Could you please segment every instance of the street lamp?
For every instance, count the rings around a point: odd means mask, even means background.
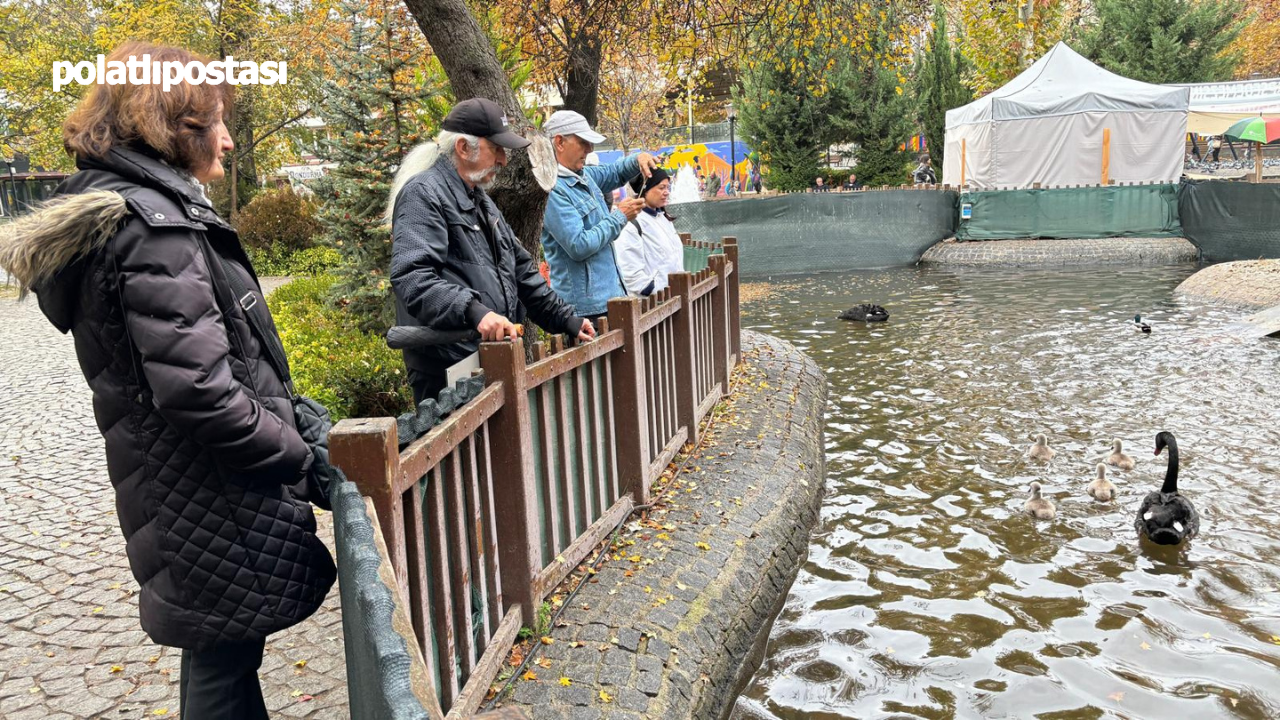
[[[730,186],[735,194],[737,193],[736,176],[736,150],[734,134],[736,115],[736,109],[731,101],[729,102],[727,111],[729,124],[731,152],[731,165]]]

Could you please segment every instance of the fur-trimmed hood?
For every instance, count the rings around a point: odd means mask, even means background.
[[[93,190],[82,194],[59,196],[45,203],[34,212],[19,217],[5,226],[0,226],[0,265],[19,282],[23,294],[47,284],[56,274],[103,245],[111,238],[128,212],[125,198],[115,191]]]
[[[22,295],[34,290],[45,315],[61,332],[69,331],[77,311],[81,281],[87,261],[133,222],[152,231],[205,231],[210,225],[232,230],[216,213],[201,189],[181,173],[150,154],[129,148],[113,148],[103,159],[81,158],[77,162],[80,171],[67,178],[58,188],[57,197],[0,228],[0,265],[20,283]]]

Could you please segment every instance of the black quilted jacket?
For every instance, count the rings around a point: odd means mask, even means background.
[[[304,620],[318,608],[335,579],[335,567],[326,547],[318,540],[311,506],[301,498],[312,453],[296,432],[289,394],[232,295],[223,267],[210,253],[228,257],[251,289],[260,287],[235,233],[205,202],[201,193],[168,166],[140,151],[116,150],[104,161],[81,161],[79,172],[63,182],[59,203],[25,222],[0,250],[0,257],[23,284],[36,290],[42,311],[59,330],[72,333],[79,362],[91,389],[131,569],[141,587],[140,608],[142,627],[157,644],[195,649],[255,640]]]

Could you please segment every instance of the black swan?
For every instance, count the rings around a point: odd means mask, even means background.
[[[1053,519],[1057,513],[1054,504],[1050,501],[1042,497],[1042,493],[1041,485],[1037,482],[1032,482],[1030,486],[1031,495],[1024,505],[1024,511],[1036,519],[1041,520],[1046,520]]]
[[[1107,480],[1105,476],[1106,468],[1104,464],[1098,463],[1096,468],[1097,476],[1094,480],[1089,483],[1087,487],[1087,493],[1095,500],[1101,502],[1108,502],[1114,499],[1116,494],[1116,488],[1114,484]]]
[[[1106,457],[1105,462],[1122,470],[1129,471],[1134,469],[1136,464],[1133,458],[1123,453],[1123,449],[1122,440],[1116,439],[1113,442],[1113,451]]]
[[[1033,461],[1042,462],[1048,462],[1056,455],[1056,451],[1048,446],[1045,434],[1037,434],[1035,437],[1035,442],[1030,448],[1027,453],[1027,457]]]
[[[862,304],[844,311],[839,315],[839,319],[853,321],[878,322],[887,321],[889,314],[882,306],[871,304]]]
[[[1165,431],[1157,434],[1155,454],[1159,455],[1166,446],[1169,451],[1168,467],[1162,488],[1157,492],[1151,492],[1146,496],[1137,512],[1135,527],[1140,537],[1145,537],[1160,545],[1177,545],[1197,535],[1199,528],[1199,521],[1197,511],[1188,499],[1179,494],[1177,486],[1179,459],[1176,441],[1172,433]]]

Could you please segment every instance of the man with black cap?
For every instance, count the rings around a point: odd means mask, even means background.
[[[435,396],[447,385],[447,369],[477,351],[479,341],[516,340],[526,313],[547,332],[569,334],[584,342],[595,337],[594,327],[548,287],[537,266],[486,193],[507,161],[507,151],[526,148],[531,142],[512,132],[500,107],[487,99],[475,98],[458,103],[446,117],[435,140],[414,148],[404,159],[393,183],[386,218],[392,224],[392,253],[390,277],[396,301],[397,324],[447,331],[475,329],[479,337],[451,344],[408,349],[403,352],[416,403]]]

